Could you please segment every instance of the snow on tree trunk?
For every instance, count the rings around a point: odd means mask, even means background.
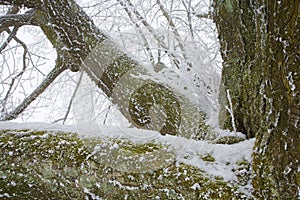
[[[20,5],[34,9],[34,14],[30,21],[31,25],[39,25],[58,53],[56,66],[64,65],[71,70],[75,72],[83,69],[95,83],[119,108],[122,113],[134,126],[142,128],[160,131],[163,134],[180,135],[189,138],[191,137],[199,139],[207,138],[208,127],[205,124],[205,115],[194,105],[186,98],[177,91],[164,83],[162,79],[142,66],[131,58],[115,45],[113,41],[96,27],[91,20],[77,4],[74,0],[62,0],[54,1],[48,0],[44,1],[40,0],[13,0],[9,1],[0,1],[3,4],[11,4]]]
[[[256,137],[256,143],[253,156],[253,167],[254,175],[253,184],[257,198],[262,199],[294,199],[299,197],[300,183],[300,136],[299,132],[300,104],[300,70],[299,66],[300,48],[300,1],[243,1],[231,0],[219,1],[215,0],[214,5],[214,19],[218,29],[221,46],[221,51],[224,62],[223,64],[222,83],[220,91],[220,101],[222,105],[220,116],[220,122],[224,128],[231,128],[236,127],[237,131],[244,132],[249,137]],[[232,110],[228,111],[232,102]],[[230,96],[228,100],[227,90]],[[231,122],[234,116],[234,124]]]

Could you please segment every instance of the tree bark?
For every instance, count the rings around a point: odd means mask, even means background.
[[[161,77],[147,69],[124,53],[110,38],[99,30],[74,0],[59,0],[55,1],[49,0],[0,0],[0,4],[23,6],[34,9],[34,13],[29,21],[21,21],[25,25],[31,24],[40,26],[43,31],[56,50],[58,57],[58,64],[63,63],[66,67],[75,72],[83,69],[95,83],[119,108],[122,113],[134,126],[159,131],[164,134],[180,135],[189,138],[204,139],[208,133],[208,128],[204,123],[205,115],[198,108],[176,90],[165,84]]]
[[[249,138],[256,137],[256,143],[253,156],[253,168],[254,174],[253,183],[256,197],[260,199],[294,199],[299,197],[300,181],[300,136],[299,132],[300,102],[300,72],[299,67],[300,47],[299,43],[300,39],[300,0],[286,1],[266,1],[262,0],[250,1],[229,0],[221,1],[214,0],[214,19],[218,29],[222,56],[224,60],[220,93],[220,101],[222,105],[220,116],[220,124],[225,128],[231,128],[235,126],[237,130],[246,134]],[[232,116],[228,111],[230,101],[232,105]],[[231,100],[226,93],[230,93]],[[234,116],[234,125],[232,122]]]

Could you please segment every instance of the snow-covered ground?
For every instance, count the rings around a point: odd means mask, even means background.
[[[233,144],[215,144],[209,141],[198,141],[181,137],[168,135],[164,136],[157,132],[153,131],[137,129],[138,128],[123,128],[116,126],[104,126],[98,127],[94,126],[71,126],[43,123],[22,123],[0,122],[0,129],[12,129],[19,130],[23,129],[56,131],[75,132],[84,137],[99,137],[104,139],[111,138],[121,139],[123,138],[131,141],[135,143],[145,143],[154,141],[162,144],[168,146],[174,150],[176,159],[176,163],[183,163],[197,167],[207,172],[209,175],[223,177],[224,180],[230,182],[236,182],[238,181],[234,171],[237,166],[237,162],[244,161],[251,163],[251,156],[254,143],[254,139],[248,140]],[[222,136],[244,136],[240,133],[235,133],[223,130],[218,130]],[[243,192],[251,191],[252,187],[249,180],[247,185],[242,187]],[[205,155],[209,155],[214,158],[214,162],[207,162],[202,159]]]

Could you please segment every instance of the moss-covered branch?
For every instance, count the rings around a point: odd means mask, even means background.
[[[121,139],[79,138],[77,134],[60,132],[21,130],[0,130],[0,199],[121,199],[154,199],[158,198],[163,199],[249,199],[252,198],[238,190],[238,186],[207,174],[198,168],[182,164],[178,165],[174,162],[174,154],[172,149],[155,142],[137,144]],[[207,156],[202,160],[208,160]],[[214,162],[210,158],[209,162]]]

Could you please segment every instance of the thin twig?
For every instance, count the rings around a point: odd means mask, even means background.
[[[137,19],[141,21],[141,22],[152,35],[153,33],[154,38],[157,40],[158,44],[162,47],[169,57],[174,63],[177,68],[180,69],[180,61],[176,58],[177,56],[173,53],[167,50],[169,49],[167,44],[165,44],[165,43],[156,32],[152,26],[151,28],[151,26],[147,21],[138,11],[131,2],[130,0],[126,0],[128,4],[132,9],[134,14],[136,15]],[[119,1],[121,0],[117,0]]]
[[[161,11],[168,22],[177,41],[181,50],[183,57],[186,60],[188,60],[186,54],[185,55],[185,51],[186,53],[185,48],[182,42],[181,43],[181,38],[179,33],[176,28],[175,24],[172,19],[168,12],[165,9],[163,5],[160,1],[161,0],[157,0],[157,4],[158,4]]]
[[[106,125],[106,123],[110,109],[111,109],[112,105],[110,104],[108,107],[107,111],[105,115],[104,122],[103,120],[103,125]]]
[[[34,100],[47,89],[50,84],[64,71],[68,68],[64,65],[60,65],[62,66],[55,66],[54,68],[47,76],[43,81],[29,96],[25,98],[21,104],[14,109],[14,110],[0,118],[0,121],[5,121],[12,120],[17,118],[19,114],[21,114]]]
[[[9,97],[12,92],[12,90],[16,80],[19,79],[20,82],[19,76],[20,78],[24,73],[26,69],[26,55],[28,51],[27,46],[20,40],[15,36],[18,29],[19,28],[15,28],[11,33],[9,29],[6,31],[10,34],[11,38],[15,39],[23,48],[24,49],[23,58],[23,67],[21,71],[14,77],[11,80],[11,82],[5,96],[2,101],[3,102],[2,104],[3,106],[1,112],[5,112],[5,107]],[[18,85],[18,84],[19,83],[15,84]],[[14,31],[15,30],[17,31]]]
[[[192,39],[194,40],[195,39],[194,36],[193,26],[192,22],[191,11],[192,7],[191,9],[191,0],[189,0],[188,4],[187,6],[184,0],[182,0],[183,5],[185,8],[187,12],[188,25]]]
[[[148,53],[150,57],[150,61],[153,65],[154,63],[154,58],[152,53],[151,50],[150,46],[140,26],[136,21],[137,20],[134,20],[132,15],[128,7],[129,7],[129,6],[125,4],[122,0],[117,0],[123,8],[131,20],[134,24],[140,34],[141,37],[143,41],[143,45],[145,46],[146,50]]]
[[[13,39],[16,35],[17,31],[18,31],[19,27],[14,27],[13,31],[10,31],[7,27],[6,32],[10,33],[9,34],[9,35],[5,42],[4,42],[0,48],[0,53],[2,53],[2,52],[8,45]]]
[[[67,109],[67,111],[63,119],[63,124],[65,124],[67,118],[70,112],[73,102],[74,99],[76,95],[82,80],[83,74],[83,70],[80,75],[75,89],[73,93]]]

